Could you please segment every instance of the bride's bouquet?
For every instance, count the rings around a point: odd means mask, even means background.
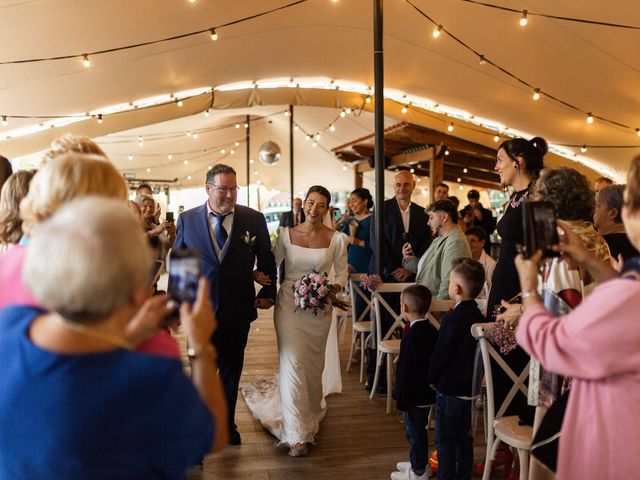
[[[295,305],[295,311],[302,310],[311,310],[316,316],[319,311],[323,311],[329,303],[331,290],[327,273],[322,273],[314,272],[303,276],[303,277],[293,283],[293,289]],[[350,308],[348,304],[339,300],[334,300],[332,306],[346,311]]]

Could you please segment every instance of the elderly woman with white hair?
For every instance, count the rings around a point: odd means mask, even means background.
[[[133,351],[138,343],[159,328],[168,310],[166,296],[146,297],[151,257],[144,235],[124,202],[89,196],[62,207],[52,218],[40,225],[28,244],[23,273],[24,279],[36,299],[48,312],[29,306],[11,306],[0,311],[0,349],[3,353],[3,374],[0,378],[0,470],[6,478],[115,479],[133,478],[184,479],[188,467],[200,461],[206,453],[223,448],[227,440],[224,396],[216,372],[216,353],[209,341],[216,324],[204,279],[200,282],[197,299],[193,306],[182,304],[180,314],[188,341],[192,349],[192,381],[184,375],[180,360],[144,355]]]

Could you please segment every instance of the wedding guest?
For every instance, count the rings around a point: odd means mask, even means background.
[[[483,267],[480,263],[469,258],[459,258],[454,260],[450,274],[449,295],[456,303],[456,307],[442,318],[438,339],[433,352],[428,374],[428,381],[436,390],[436,424],[435,429],[438,458],[438,480],[470,479],[473,461],[473,433],[471,428],[472,386],[476,341],[471,334],[471,325],[484,322],[484,316],[474,299],[482,290],[485,280]]]
[[[140,197],[142,195],[153,196],[153,190],[150,185],[145,183],[142,183],[137,187],[136,192],[136,198]]]
[[[608,245],[613,259],[618,260],[621,255],[623,260],[628,260],[638,255],[638,252],[628,239],[626,232],[625,227],[622,221],[622,210],[625,185],[610,185],[602,188],[596,193],[595,210],[593,217],[593,222],[595,227],[604,238]]]
[[[543,158],[548,149],[547,142],[542,138],[536,137],[530,140],[519,138],[503,141],[498,150],[495,171],[499,174],[501,183],[504,187],[511,186],[515,190],[506,205],[504,214],[496,226],[502,241],[499,257],[495,267],[488,301],[487,316],[489,321],[495,320],[495,307],[500,305],[502,300],[509,300],[520,292],[514,261],[517,251],[516,245],[524,243],[522,220],[522,204],[528,196],[530,187],[543,168]],[[518,392],[504,415],[520,415],[521,420],[528,424],[533,424],[533,409],[528,407],[526,396]],[[512,386],[512,381],[499,367],[492,368],[496,404],[501,404]],[[512,369],[519,372],[528,364],[530,358],[520,348],[516,348],[502,357]]]
[[[441,300],[449,299],[449,276],[454,259],[461,257],[472,257],[468,242],[464,234],[457,225],[458,213],[452,202],[448,200],[441,200],[436,202],[428,208],[429,216],[428,223],[434,239],[427,251],[419,258],[413,254],[411,244],[407,243],[403,248],[403,266],[412,272],[416,272],[416,282],[427,286],[435,298]]]
[[[11,175],[0,191],[0,253],[4,252],[11,245],[18,243],[23,234],[22,229],[22,220],[19,213],[20,202],[27,194],[31,180],[35,173],[34,169],[18,171]]]
[[[157,211],[155,199],[150,195],[142,194],[137,197],[137,203],[141,206],[143,227],[147,234],[148,238],[158,237],[163,247],[162,252],[163,250],[162,259],[165,255],[167,250],[172,247],[175,241],[176,233],[176,225],[172,222],[166,222],[156,223],[156,213]]]
[[[452,195],[447,197],[446,199],[451,201],[454,205],[457,211],[458,210],[459,210],[460,201],[457,196]],[[461,230],[461,231],[466,232],[467,228],[467,226],[461,217],[459,215],[458,221],[458,225]]]
[[[465,233],[470,247],[472,259],[482,264],[485,272],[485,283],[481,293],[476,297],[479,299],[487,298],[488,294],[491,289],[491,283],[496,263],[494,259],[485,252],[484,247],[485,243],[487,240],[486,232],[481,228],[477,227],[470,227]]]
[[[366,273],[370,263],[373,253],[371,248],[370,237],[372,214],[370,210],[373,206],[373,199],[368,189],[362,188],[357,188],[351,192],[348,203],[353,215],[352,219],[343,226],[342,231],[349,236],[348,261],[354,272],[362,273]]]
[[[23,238],[20,244],[0,255],[0,307],[19,304],[34,306],[39,305],[23,279],[22,268],[29,238],[41,223],[52,215],[64,204],[74,199],[91,195],[95,195],[108,198],[118,199],[125,203],[127,196],[127,186],[123,177],[111,163],[100,156],[72,153],[61,156],[46,165],[34,175],[28,193],[21,203],[20,214],[23,221]],[[140,345],[141,352],[180,357],[178,345],[168,332],[161,330],[157,335]]]
[[[209,295],[219,321],[219,328],[211,338],[211,342],[219,352],[219,374],[224,386],[228,409],[229,444],[241,445],[241,437],[235,422],[235,409],[244,361],[244,355],[251,324],[258,316],[257,309],[270,309],[275,302],[276,284],[276,266],[264,215],[250,208],[236,204],[238,189],[236,171],[228,165],[216,164],[207,172],[205,188],[208,200],[200,206],[185,211],[178,216],[175,249],[190,248],[199,252],[203,274],[209,281]],[[268,283],[256,294],[254,283],[254,266],[265,276]]]
[[[137,202],[133,200],[129,200],[128,204],[130,209],[136,218],[138,218],[142,226],[143,222],[143,218],[142,211],[140,206]]]
[[[192,307],[184,303],[180,311],[182,323],[194,357],[191,380],[184,375],[180,360],[142,355],[131,351],[159,328],[168,312],[166,296],[147,297],[147,283],[151,260],[144,236],[123,200],[87,197],[67,204],[39,226],[30,239],[24,263],[24,278],[38,303],[48,310],[25,306],[14,306],[0,310],[0,347],[5,356],[3,374],[0,378],[0,470],[6,478],[115,479],[146,478],[186,478],[186,470],[209,452],[220,450],[226,444],[225,408],[222,390],[215,371],[215,351],[207,341],[215,328],[215,320],[206,293],[206,280],[201,282],[197,300]]]
[[[87,137],[67,133],[53,140],[48,149],[44,153],[42,163],[44,166],[52,160],[68,153],[72,153],[73,152],[83,154],[96,155],[106,159],[108,158],[104,151],[92,140]]]
[[[614,184],[614,182],[610,179],[606,177],[600,177],[594,181],[594,188],[597,194],[602,188],[604,188],[605,186],[609,186]]]
[[[434,198],[434,202],[441,200],[444,200],[449,198],[449,186],[444,183],[438,183],[434,188],[434,192],[433,196]]]
[[[305,222],[305,215],[302,206],[302,199],[298,197],[294,198],[291,211],[283,213],[280,219],[279,226],[284,227],[293,227]]]
[[[392,394],[397,403],[398,410],[402,411],[409,445],[410,462],[398,462],[396,466],[398,471],[391,473],[391,480],[418,479],[427,479],[428,440],[427,428],[429,410],[435,401],[434,391],[428,385],[427,377],[433,352],[438,338],[438,331],[426,318],[431,302],[431,292],[425,286],[417,284],[405,288],[401,295],[401,315],[410,326],[401,341],[400,350],[396,370],[396,383]]]
[[[473,189],[468,192],[467,196],[469,203],[459,212],[467,228],[474,227],[480,227],[485,231],[487,240],[485,242],[484,249],[487,254],[490,254],[491,244],[489,239],[496,226],[496,221],[491,211],[483,206],[480,202],[480,194],[477,190]]]
[[[0,155],[0,189],[7,180],[13,173],[13,169],[11,164],[9,160],[5,157]]]
[[[637,379],[640,375],[640,331],[637,327],[637,312],[640,307],[640,278],[637,262],[630,262],[634,269],[617,278],[611,266],[590,254],[568,225],[558,222],[564,233],[565,241],[556,248],[589,272],[599,284],[577,308],[568,314],[558,317],[547,311],[538,294],[538,263],[541,256],[539,252],[528,260],[518,256],[516,263],[523,292],[524,315],[518,321],[516,333],[518,342],[547,369],[572,378],[571,389],[562,423],[557,462],[557,479],[588,478],[626,478],[640,467],[640,456],[636,455],[640,444],[637,427],[640,422],[640,390]],[[622,213],[622,217],[632,244],[640,249],[640,157],[635,157],[630,166]]]

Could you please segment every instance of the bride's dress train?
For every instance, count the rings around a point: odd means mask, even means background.
[[[339,363],[337,357],[337,335],[332,335],[330,349],[326,347],[332,321],[331,307],[315,315],[308,311],[295,311],[292,284],[304,275],[313,272],[329,272],[333,266],[335,277],[333,282],[344,286],[348,278],[346,250],[348,241],[344,234],[334,233],[329,248],[311,249],[291,244],[288,229],[280,228],[274,252],[278,265],[284,257],[286,264],[286,277],[278,293],[275,307],[274,318],[279,356],[279,371],[277,376],[259,378],[242,388],[242,393],[249,408],[253,414],[282,444],[290,446],[302,443],[313,442],[326,411],[325,395],[332,392],[323,391],[323,370],[326,386],[339,375]],[[325,371],[325,358],[328,354],[332,366]]]

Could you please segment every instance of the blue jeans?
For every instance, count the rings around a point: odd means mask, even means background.
[[[454,396],[446,395],[436,392],[436,425],[435,430],[438,459],[438,480],[466,480],[471,478],[473,459],[473,438],[471,430],[471,414],[472,400],[464,400]]]
[[[406,435],[410,448],[409,454],[411,466],[414,473],[418,475],[422,475],[426,469],[428,453],[428,437],[426,428],[428,418],[429,408],[408,407],[404,414],[404,420],[406,427]]]

